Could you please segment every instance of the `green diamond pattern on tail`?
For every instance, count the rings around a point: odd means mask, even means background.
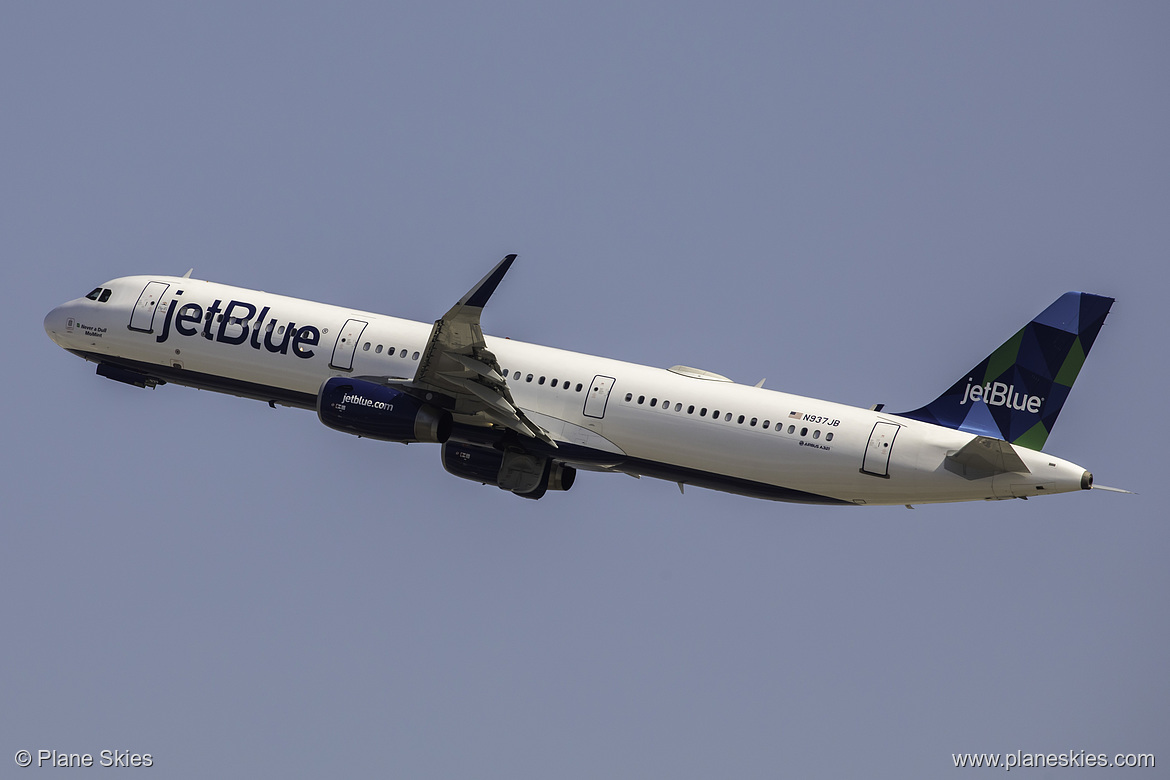
[[[1081,347],[1081,343],[1078,337],[1063,364],[1058,374],[1055,379],[1056,382],[1068,387],[1072,386],[1080,371],[1086,358],[1085,350]]]
[[[1017,361],[1019,350],[1025,331],[1021,329],[1010,339],[998,348],[987,360],[987,365],[981,384],[996,380],[1003,372]]]
[[[1115,299],[1082,292],[1069,292],[1062,296],[931,403],[901,416],[985,436],[996,437],[1036,451],[1042,448]]]

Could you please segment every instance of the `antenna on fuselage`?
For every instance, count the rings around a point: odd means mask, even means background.
[[[184,274],[183,274],[181,278],[191,278],[191,274],[193,273],[193,268],[191,268]]]

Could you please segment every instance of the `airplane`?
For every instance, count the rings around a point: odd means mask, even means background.
[[[1021,498],[1100,488],[1086,469],[1041,450],[1115,299],[1068,291],[928,405],[898,414],[861,408],[740,384],[711,371],[679,365],[663,369],[484,335],[480,315],[517,256],[510,253],[433,325],[330,305],[181,276],[131,276],[114,279],[48,312],[43,326],[56,345],[95,364],[97,375],[145,389],[171,383],[315,411],[323,425],[346,433],[391,442],[441,444],[441,463],[450,474],[534,499],[573,487],[578,471],[626,473],[737,494],[787,502],[846,505],[899,505]]]

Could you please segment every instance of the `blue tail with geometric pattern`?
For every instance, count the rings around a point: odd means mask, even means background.
[[[1003,440],[1034,450],[1041,450],[1115,299],[1082,292],[1070,292],[1065,294],[931,403],[901,416]]]

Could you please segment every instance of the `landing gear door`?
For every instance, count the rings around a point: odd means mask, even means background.
[[[889,478],[888,468],[894,440],[901,426],[893,423],[879,421],[875,424],[865,451],[860,472],[880,477]]]
[[[149,333],[153,332],[153,319],[158,307],[158,302],[169,286],[167,283],[152,281],[146,285],[133,310],[129,327],[132,330]]]
[[[334,348],[330,366],[335,369],[348,371],[352,369],[353,356],[361,335],[368,323],[357,319],[349,319],[341,330]]]
[[[603,418],[610,393],[615,380],[612,376],[596,375],[589,386],[589,391],[584,405],[583,416],[599,419]]]

